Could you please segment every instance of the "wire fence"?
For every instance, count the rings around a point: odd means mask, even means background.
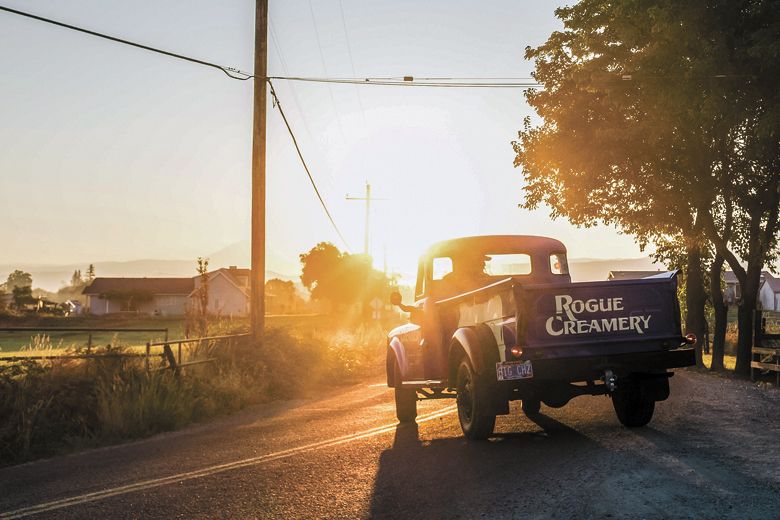
[[[143,359],[146,370],[170,370],[178,375],[182,368],[214,362],[217,358],[211,357],[199,358],[202,345],[216,346],[220,344],[227,347],[235,343],[237,339],[248,337],[250,333],[245,333],[189,338],[168,339],[168,328],[78,328],[56,327],[0,327],[0,332],[28,332],[35,333],[54,332],[83,333],[87,335],[87,345],[85,351],[67,352],[60,354],[0,355],[0,363],[9,363],[31,361],[80,360],[130,358]],[[132,352],[110,349],[100,352],[94,352],[93,335],[106,332],[115,333],[129,332],[136,333],[164,333],[164,340],[155,342],[149,341],[145,343],[145,352]],[[162,366],[152,368],[153,358],[161,358]],[[186,346],[191,359],[185,361],[182,354]],[[143,347],[129,347],[130,349]],[[209,353],[207,348],[205,354]]]

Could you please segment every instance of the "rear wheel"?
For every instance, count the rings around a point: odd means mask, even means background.
[[[457,406],[459,419],[463,433],[468,439],[479,440],[485,439],[493,433],[496,417],[495,413],[490,413],[490,392],[487,383],[479,378],[466,358],[462,358],[457,373]]]
[[[399,422],[404,423],[414,422],[417,415],[417,396],[416,389],[402,388],[402,380],[400,368],[397,359],[394,364],[394,377],[396,414]]]
[[[620,383],[616,391],[611,394],[614,409],[619,420],[625,427],[641,427],[647,425],[653,417],[655,401],[642,396],[641,383],[632,379],[628,379]]]

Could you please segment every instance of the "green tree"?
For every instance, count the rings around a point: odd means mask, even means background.
[[[31,274],[18,269],[9,274],[6,283],[7,290],[12,290],[18,287],[32,287],[33,280]]]
[[[365,304],[375,297],[386,298],[392,281],[383,273],[373,269],[370,256],[365,255],[344,253],[332,244],[323,242],[318,244],[308,252],[300,255],[302,266],[302,282],[310,291],[312,299],[329,302],[337,307],[341,307],[356,304]]]
[[[77,269],[78,270],[75,270],[71,278],[70,285],[72,287],[78,287],[82,286],[84,282],[82,276],[81,271]]]
[[[35,303],[35,299],[32,294],[31,286],[17,286],[12,289],[14,305],[17,309],[21,308],[23,305]]]
[[[89,264],[89,265],[87,269],[86,278],[87,282],[91,283],[95,278],[96,277],[96,273],[95,268],[93,264]]]
[[[556,10],[556,15],[564,21],[564,30],[555,32],[541,47],[526,50],[526,57],[535,61],[535,76],[546,88],[527,92],[527,100],[543,121],[535,127],[528,118],[514,145],[526,181],[524,206],[531,208],[548,203],[554,217],[562,216],[579,225],[612,224],[635,236],[642,247],[651,242],[685,252],[686,329],[702,339],[705,329],[705,266],[708,262],[710,245],[719,235],[729,234],[739,250],[749,234],[727,231],[726,224],[745,227],[744,208],[751,207],[750,191],[760,189],[758,181],[743,189],[736,167],[744,168],[749,139],[745,120],[752,120],[745,100],[754,100],[745,87],[745,39],[756,35],[744,35],[768,7],[768,2],[700,2],[583,0],[574,6]],[[768,256],[757,250],[743,257],[761,264]],[[733,267],[726,241],[717,250]],[[764,219],[772,220],[772,214],[763,210]]]

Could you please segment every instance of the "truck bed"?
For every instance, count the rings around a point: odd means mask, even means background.
[[[533,285],[516,284],[514,288],[518,311],[518,342],[526,353],[525,358],[534,360],[626,354],[642,352],[661,352],[680,347],[683,341],[680,327],[676,277],[672,272],[670,276],[630,280]]]

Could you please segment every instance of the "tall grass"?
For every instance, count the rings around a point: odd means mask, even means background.
[[[384,358],[384,332],[380,327],[357,327],[350,331],[320,328],[269,329],[261,346],[246,338],[226,342],[197,344],[183,351],[183,361],[214,358],[216,362],[185,368],[177,378],[170,370],[145,370],[142,359],[109,357],[86,360],[63,360],[0,364],[0,463],[13,463],[81,448],[141,437],[173,429],[271,399],[300,397],[335,385],[349,383],[382,370]],[[112,344],[94,351],[109,354],[124,350],[121,345]],[[231,332],[227,328],[217,327],[212,334]]]

